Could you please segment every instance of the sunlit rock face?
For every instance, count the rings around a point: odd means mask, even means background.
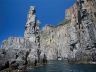
[[[0,47],[5,48],[13,48],[13,47],[17,48],[21,48],[25,47],[25,42],[26,42],[24,38],[22,37],[9,37],[9,38],[5,40],[2,42],[2,46]]]
[[[41,51],[45,53],[47,57],[48,60],[56,59],[60,58],[65,59],[63,58],[68,58],[69,56],[73,58],[75,57],[75,54],[77,50],[78,49],[80,48],[78,36],[78,33],[76,27],[78,21],[77,12],[78,14],[77,9],[77,4],[74,4],[72,8],[71,6],[70,8],[66,10],[65,14],[65,18],[64,22],[63,22],[57,26],[53,26],[47,25],[41,30],[41,34],[40,38],[41,37],[40,41],[41,45]]]
[[[46,26],[42,32],[41,33],[41,47],[42,45],[41,49],[44,49],[45,48],[44,52],[47,54],[47,58],[50,59],[56,59],[57,57],[57,49],[56,45],[57,46],[55,38],[54,40],[54,35],[56,38],[55,33],[56,35],[55,30],[55,28],[50,26]]]
[[[95,53],[96,43],[96,17],[95,12],[96,14],[96,9],[95,5],[96,1],[86,0],[78,0],[73,6],[66,10],[65,15],[65,21],[63,22],[59,25],[54,27],[55,26],[50,26],[50,25],[45,26],[41,32],[41,50],[46,54],[48,59],[50,60],[51,59],[58,59],[58,57],[61,57],[63,60],[63,58],[67,58],[71,59],[76,58],[78,60],[84,60],[85,58],[91,60],[89,59],[91,59],[93,55],[94,56],[92,53]],[[85,57],[84,56],[85,54]]]
[[[63,58],[61,59],[68,58],[69,54],[71,54],[71,49],[72,45],[71,47],[72,44],[76,44],[76,47],[79,48],[79,45],[77,36],[76,31],[74,24],[72,24],[70,20],[66,20],[66,21],[61,24],[61,25],[54,27],[50,26],[46,26],[41,32],[41,42],[40,40],[41,44],[41,51],[43,51],[46,55],[49,60],[52,59],[58,59],[58,57],[59,57]],[[75,49],[74,51],[76,51]]]
[[[33,35],[34,31],[33,27],[36,22],[35,7],[33,6],[31,6],[29,10],[29,12],[27,18],[27,22],[26,23],[24,36],[25,38],[29,38]]]
[[[31,6],[29,11],[25,28],[24,37],[10,37],[6,40],[3,41],[2,48],[11,49],[9,48],[16,49],[22,49],[24,48],[25,50],[28,49],[28,53],[29,53],[26,60],[27,60],[29,64],[32,63],[33,63],[37,60],[40,60],[44,58],[45,55],[48,61],[49,60],[56,60],[60,58],[63,59],[67,58],[70,62],[70,60],[83,61],[95,61],[96,63],[96,23],[96,1],[94,0],[77,0],[75,4],[71,7],[67,9],[66,8],[65,15],[65,20],[63,22],[56,26],[47,25],[40,30],[39,27],[39,22],[36,18],[35,12],[35,7],[33,6]]]

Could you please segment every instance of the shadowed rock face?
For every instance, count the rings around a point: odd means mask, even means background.
[[[9,48],[11,49],[0,49],[0,70],[2,70],[2,69],[11,67],[13,69],[21,69],[22,66],[22,70],[24,66],[25,67],[27,59],[28,51],[29,53],[28,49],[15,49]]]
[[[36,18],[35,11],[35,7],[33,7],[31,6],[29,11],[28,18],[25,28],[24,37],[10,37],[6,40],[3,41],[0,51],[0,69],[4,68],[5,67],[12,67],[21,69],[25,67],[26,64],[34,64],[36,65],[38,63],[47,62],[47,60],[52,60],[65,59],[67,58],[69,62],[72,61],[84,63],[82,62],[92,62],[92,61],[96,62],[96,23],[96,1],[92,0],[77,0],[75,4],[73,6],[66,10],[65,14],[65,18],[64,22],[63,22],[57,26],[46,25],[41,31],[39,28],[39,22]]]

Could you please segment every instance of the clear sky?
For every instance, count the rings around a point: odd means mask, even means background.
[[[25,27],[24,27],[26,23],[27,18],[27,14],[30,6],[32,5],[36,7],[36,13],[37,17],[40,21],[41,22],[40,27],[42,27],[46,24],[50,24],[55,25],[59,23],[64,20],[65,9],[71,6],[72,6],[75,1],[76,0],[0,0],[0,43],[1,45],[1,41],[9,37],[10,36],[20,36],[18,37],[22,36],[21,37],[23,36]]]

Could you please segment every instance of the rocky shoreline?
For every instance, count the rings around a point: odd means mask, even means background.
[[[17,70],[23,71],[21,70],[25,71],[27,68],[28,67],[33,66],[31,67],[43,65],[45,63],[47,63],[47,60],[45,59],[40,60],[40,63],[37,62],[39,61],[34,60],[36,61],[32,61],[32,63],[29,63],[27,59],[27,58],[29,54],[29,50],[27,49],[0,49],[0,71],[4,69],[5,71],[8,70],[12,70],[13,71],[14,70],[19,71]]]
[[[96,1],[94,0],[76,0],[76,1],[73,6],[65,10],[65,19],[63,22],[56,26],[46,25],[44,28],[40,29],[39,26],[40,23],[36,16],[36,11],[34,6],[30,6],[29,13],[28,11],[27,21],[25,27],[24,37],[10,37],[2,42],[2,44],[0,50],[0,70],[10,70],[11,68],[12,72],[14,70],[18,71],[19,70],[24,70],[29,67],[31,66],[31,67],[43,65],[45,63],[50,60],[62,60],[66,59],[67,61],[67,63],[81,64],[96,64]]]
[[[15,69],[9,68],[5,68],[1,70],[0,71],[1,72],[27,72],[33,68],[37,68],[45,65],[45,63],[43,64],[39,64],[35,66],[30,65],[32,66],[30,66],[26,65],[26,68],[22,70],[23,69],[17,69],[19,68]]]
[[[22,49],[0,49],[0,72],[27,72],[27,70],[32,69],[32,68],[42,66],[47,63],[47,61],[46,57],[42,58],[41,60],[41,57],[38,63],[38,60],[36,60],[32,61],[34,60],[30,61],[28,60],[28,56],[30,51],[29,50],[31,49],[24,49],[20,48]],[[63,61],[69,64],[96,64],[96,62],[92,62],[92,60],[87,61],[89,60],[87,59],[86,61],[86,57],[84,60],[82,57],[82,60],[76,60],[76,58],[74,59],[67,59]]]

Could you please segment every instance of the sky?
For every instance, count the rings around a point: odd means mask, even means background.
[[[40,25],[41,28],[47,24],[56,25],[64,20],[65,13],[65,9],[69,8],[70,7],[74,4],[75,0],[0,0],[0,45],[1,43],[4,39],[6,39],[11,36],[19,37],[23,37],[24,36],[25,24],[26,24],[28,11],[30,6],[35,6],[36,8],[36,14],[38,21],[39,19],[41,24]]]

